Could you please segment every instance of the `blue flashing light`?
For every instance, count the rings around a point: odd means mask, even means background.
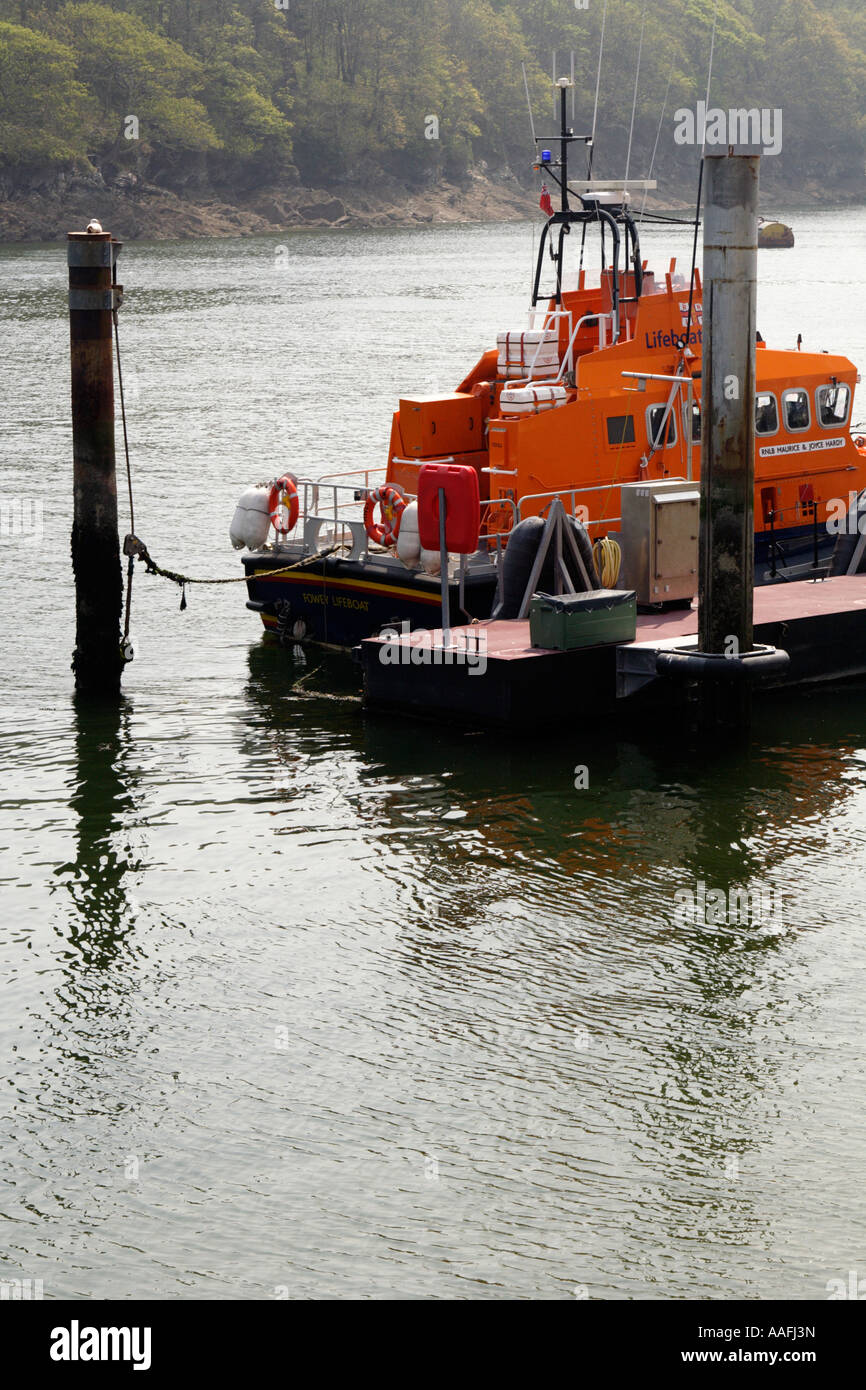
[[[541,150],[541,160],[544,162],[550,162],[552,157],[550,150]]]

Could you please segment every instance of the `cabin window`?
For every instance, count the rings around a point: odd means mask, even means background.
[[[788,432],[796,432],[808,429],[811,422],[810,418],[809,397],[806,390],[798,388],[792,388],[785,391],[782,396],[785,425]]]
[[[820,386],[816,393],[819,422],[823,428],[838,428],[844,425],[847,420],[850,401],[850,391],[848,386],[843,384]]]
[[[608,444],[614,446],[635,443],[634,417],[630,415],[617,416],[607,417],[606,421]]]
[[[666,409],[666,405],[656,405],[648,408],[647,413],[647,435],[649,443],[654,447],[672,447],[676,442],[676,429],[675,416],[673,410],[669,413],[666,424],[663,424]]]
[[[775,397],[772,393],[758,393],[756,397],[755,416],[755,432],[762,435],[777,433],[779,425],[777,405]]]
[[[691,435],[692,443],[699,443],[702,437],[701,426],[701,406],[696,402],[692,402],[692,414]]]

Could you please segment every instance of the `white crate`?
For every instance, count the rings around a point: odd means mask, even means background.
[[[557,375],[559,370],[559,352],[558,331],[548,328],[499,333],[497,337],[498,359],[498,372],[500,376],[510,379],[529,376],[541,378]]]
[[[537,413],[555,408],[568,402],[566,387],[559,385],[532,386],[504,388],[500,395],[500,409],[503,414],[524,414]]]

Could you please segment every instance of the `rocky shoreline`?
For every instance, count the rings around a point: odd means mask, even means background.
[[[483,169],[473,171],[461,184],[442,182],[416,192],[394,183],[342,186],[339,191],[305,186],[296,179],[245,194],[201,190],[177,192],[126,173],[107,181],[95,170],[38,176],[20,188],[0,179],[0,243],[52,243],[96,217],[121,240],[176,240],[212,237],[252,237],[308,228],[407,226],[469,222],[527,220],[537,206],[537,194],[510,175],[494,178]],[[647,200],[648,210],[690,210],[689,198],[669,196],[663,202],[654,196]],[[802,189],[799,195],[805,204],[826,197],[826,190]]]
[[[121,240],[172,240],[205,237],[257,236],[302,228],[335,228],[524,219],[536,204],[532,193],[513,179],[494,181],[478,173],[462,185],[443,183],[416,193],[394,187],[347,187],[338,193],[297,183],[257,190],[246,195],[199,191],[183,194],[126,176],[110,183],[88,176],[75,175],[21,190],[0,187],[0,242],[54,242],[95,216]]]

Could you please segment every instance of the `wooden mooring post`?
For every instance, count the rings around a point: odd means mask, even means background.
[[[100,229],[68,234],[69,302],[74,489],[74,508],[71,544],[76,593],[76,644],[72,662],[77,693],[109,697],[119,695],[124,660],[121,650],[122,591],[115,463],[112,314],[122,287],[115,285],[114,268],[121,244],[113,240],[111,234]]]
[[[754,441],[758,182],[760,158],[757,152],[705,155],[704,286],[703,309],[701,511],[699,554],[699,651],[735,661],[753,648],[754,532]],[[745,724],[750,708],[749,681],[744,680],[705,681],[700,685],[703,721],[713,725]]]

